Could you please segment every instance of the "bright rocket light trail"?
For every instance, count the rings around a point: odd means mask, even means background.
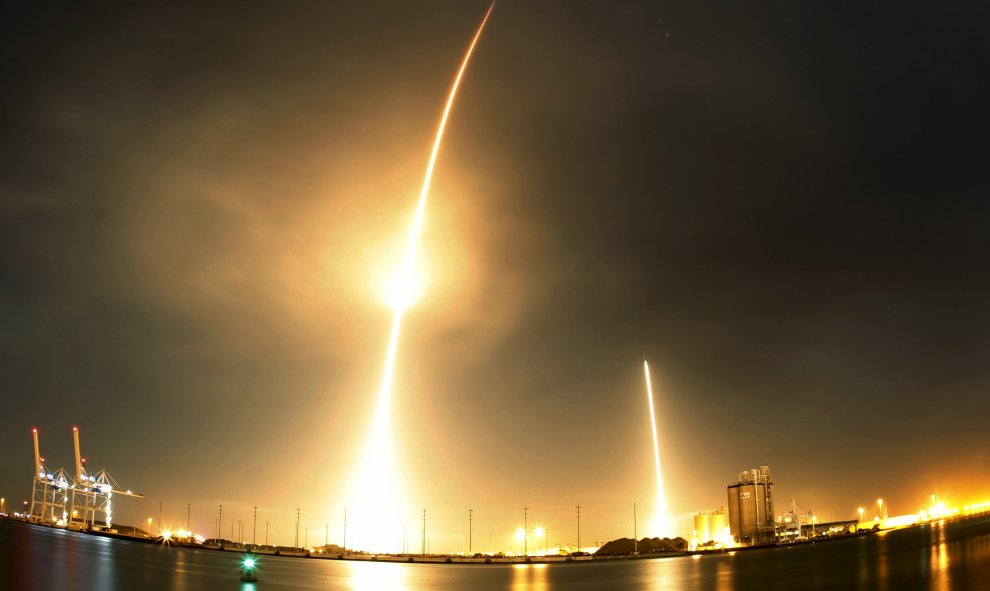
[[[667,536],[671,535],[663,484],[660,460],[657,427],[650,373],[648,363],[644,359],[644,368],[651,422],[655,464],[657,485],[656,502],[654,520],[655,534],[661,536]]]
[[[436,163],[447,122],[463,76],[475,47],[496,4],[492,2],[468,47],[451,87],[439,124],[426,169],[411,227],[406,251],[396,284],[393,301],[394,312],[381,385],[372,426],[363,457],[358,469],[351,499],[361,505],[357,509],[365,535],[370,534],[374,537],[364,539],[358,538],[358,542],[372,545],[394,543],[395,537],[391,531],[402,526],[398,519],[395,494],[400,489],[397,485],[396,468],[391,460],[391,442],[389,426],[389,412],[399,338],[404,311],[411,303],[415,285],[414,276],[416,256],[423,223],[425,208]]]

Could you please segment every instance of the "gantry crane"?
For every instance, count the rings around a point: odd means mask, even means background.
[[[67,493],[71,485],[62,467],[52,472],[45,464],[45,460],[40,454],[38,428],[32,428],[35,466],[32,490],[32,498],[28,516],[28,520],[58,524],[64,524],[66,519],[66,503]]]
[[[118,495],[136,498],[143,498],[143,494],[135,493],[130,490],[122,490],[110,475],[105,468],[92,475],[88,474],[84,466],[85,461],[80,454],[79,431],[78,427],[73,427],[76,475],[71,488],[71,506],[72,524],[77,527],[93,529],[97,527],[96,522],[97,513],[101,513],[106,528],[111,528],[113,513],[113,496]]]

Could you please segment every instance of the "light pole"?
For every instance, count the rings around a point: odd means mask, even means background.
[[[580,538],[580,513],[581,505],[576,506],[577,512],[577,551],[579,552],[581,551]]]
[[[187,503],[187,531],[191,530],[190,529],[190,521],[191,507],[191,503]]]
[[[252,539],[252,546],[256,545],[256,537],[257,515],[257,506],[254,506],[253,528]]]
[[[222,515],[222,504],[220,504],[219,507],[219,514],[217,522],[217,540],[219,540],[221,535]]]
[[[524,546],[524,556],[528,556],[528,507],[524,507],[524,526],[523,530]]]
[[[269,522],[270,521],[266,520],[265,541],[265,546],[268,546],[268,536],[269,526]]]
[[[472,555],[473,549],[473,509],[468,509],[469,515],[469,556]]]
[[[886,519],[886,511],[883,500],[882,498],[878,498],[877,501],[879,511],[881,520],[882,519]]]
[[[148,517],[147,521],[148,527],[148,537],[151,537],[152,533],[152,523],[153,519],[152,517]]]
[[[422,539],[421,552],[422,556],[426,556],[426,518],[427,510],[423,508],[422,513]]]
[[[300,518],[300,508],[297,507],[297,516],[295,528],[295,543],[294,547],[299,548],[298,542],[298,538]]]
[[[159,516],[158,525],[160,532],[163,528],[162,527],[162,501],[159,501]]]
[[[864,511],[865,511],[863,507],[859,507],[858,509],[859,519],[859,523],[862,523],[863,519]]]
[[[636,508],[636,504],[634,501],[633,506],[634,528],[634,554],[638,554],[638,538],[637,527]]]
[[[328,542],[328,535],[329,525],[327,522],[325,525],[325,547],[329,545]]]
[[[345,507],[344,511],[343,530],[343,543],[342,552],[346,550],[347,521],[348,510]]]

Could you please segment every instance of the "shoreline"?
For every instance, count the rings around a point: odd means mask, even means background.
[[[312,553],[302,549],[296,551],[260,546],[247,546],[229,547],[210,544],[190,543],[155,537],[136,536],[95,530],[85,530],[55,526],[51,524],[35,522],[7,515],[0,515],[0,519],[18,522],[33,526],[64,530],[75,533],[131,542],[215,552],[317,560],[421,564],[482,565],[579,564],[660,559],[679,557],[698,557],[718,555],[734,555],[738,552],[779,549],[858,539],[868,536],[883,535],[890,532],[987,519],[990,514],[984,513],[960,516],[883,530],[862,530],[855,533],[789,544],[771,544],[707,550],[630,555],[587,556],[469,557],[451,555],[373,554],[350,553],[342,554]]]

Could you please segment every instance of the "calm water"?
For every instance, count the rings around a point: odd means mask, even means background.
[[[697,589],[717,591],[791,589],[871,589],[897,591],[904,589],[990,589],[990,518],[947,524],[816,545],[744,552],[728,555],[578,564],[530,565],[442,565],[377,563],[262,557],[258,584],[239,583],[237,568],[241,555],[159,546],[107,539],[0,519],[0,589],[27,590],[98,589],[108,591],[200,590],[333,589],[347,590],[430,589],[512,590]]]

